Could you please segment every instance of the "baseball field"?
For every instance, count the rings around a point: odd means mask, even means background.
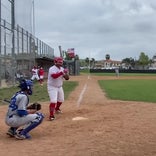
[[[14,138],[10,138],[6,135],[7,127],[4,122],[5,114],[7,109],[7,105],[0,106],[0,145],[0,155],[13,156],[11,155],[34,156],[156,156],[156,104],[149,102],[132,101],[112,100],[108,99],[98,84],[98,80],[109,80],[118,79],[122,80],[131,79],[141,79],[154,80],[156,77],[152,76],[153,77],[148,76],[144,77],[140,76],[122,76],[118,77],[112,76],[95,76],[85,74],[87,75],[71,76],[70,81],[77,81],[79,85],[72,91],[62,106],[63,114],[56,114],[56,120],[52,121],[48,121],[48,114],[49,102],[42,102],[42,111],[45,115],[45,118],[42,124],[31,132],[32,138],[31,140],[17,140]]]

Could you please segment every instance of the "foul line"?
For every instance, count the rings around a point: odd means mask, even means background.
[[[82,91],[81,92],[81,93],[77,102],[77,106],[79,107],[83,97],[85,90],[86,92],[87,84],[85,84]]]
[[[77,102],[77,106],[79,107],[82,100],[84,94],[87,88],[87,83],[86,83],[83,88],[83,89],[80,94],[79,98]],[[90,79],[90,76],[88,74],[88,79]]]

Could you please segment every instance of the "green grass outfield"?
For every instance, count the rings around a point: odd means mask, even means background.
[[[49,98],[47,90],[47,85],[45,84],[42,86],[40,86],[40,84],[36,82],[33,87],[33,95],[29,96],[30,98],[30,103],[35,102],[42,102],[49,101]],[[0,89],[0,97],[1,101],[3,99],[10,99],[15,92],[19,91],[19,88],[17,86],[13,86],[15,87],[5,88]],[[78,82],[72,81],[64,81],[64,83],[63,87],[65,95],[65,99],[67,99],[69,95],[75,88],[78,84]]]
[[[106,92],[106,96],[111,99],[117,100],[130,101],[135,101],[150,102],[155,103],[156,101],[156,80],[151,79],[153,80],[146,79],[148,80],[141,79],[133,80],[127,79],[129,80],[123,80],[117,79],[119,80],[100,80],[98,81],[100,86],[102,89],[102,90]]]
[[[156,73],[151,73],[153,74],[147,73],[120,73],[120,77],[125,76],[133,77],[134,76],[139,76],[139,78],[131,80],[133,79],[122,80],[118,79],[110,80],[99,80],[98,82],[103,91],[105,91],[106,95],[109,99],[117,100],[130,101],[136,101],[149,102],[156,103]],[[88,74],[96,76],[115,76],[115,73],[89,73],[89,71],[84,71],[86,72],[82,72],[82,74]],[[155,79],[141,79],[141,77],[147,77],[150,76],[155,77]]]

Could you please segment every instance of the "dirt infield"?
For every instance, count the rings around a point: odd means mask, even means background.
[[[79,76],[71,77],[70,81],[79,81],[79,86],[71,93],[69,97],[62,106],[63,114],[56,115],[56,120],[52,122],[48,121],[48,111],[49,103],[47,102],[43,103],[42,110],[45,115],[45,119],[42,124],[31,132],[32,138],[31,140],[17,140],[14,138],[9,138],[6,134],[8,127],[4,124],[4,119],[7,106],[0,106],[0,117],[1,118],[0,125],[0,155],[12,156],[13,155],[20,156],[18,155],[27,156],[97,156],[156,156],[156,104],[139,102],[108,100],[98,85],[97,80],[100,79],[118,79],[115,77],[99,77],[87,75]],[[119,77],[119,79],[125,79],[128,77]],[[146,77],[144,78],[151,79],[150,77]],[[129,77],[133,79],[137,77]]]

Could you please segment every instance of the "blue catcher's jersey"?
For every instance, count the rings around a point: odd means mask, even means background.
[[[26,110],[27,106],[29,102],[29,98],[28,97],[24,92],[20,91],[16,93],[11,99],[8,110],[7,115],[7,116],[18,115],[17,110]]]

